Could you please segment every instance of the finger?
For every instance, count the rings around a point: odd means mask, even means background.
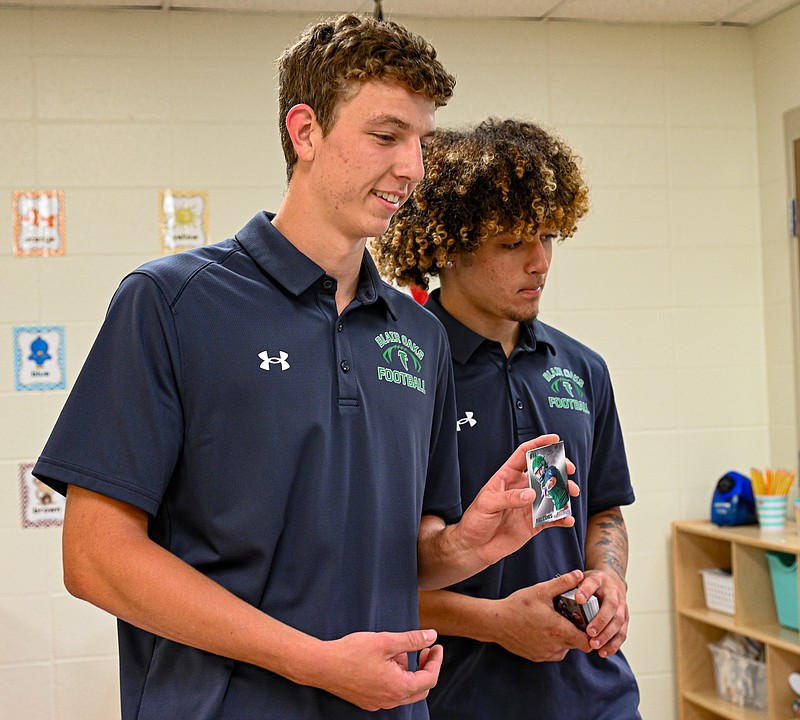
[[[597,614],[592,620],[587,629],[587,634],[592,638],[591,643],[593,649],[598,649],[611,640],[620,633],[626,634],[625,629],[627,625],[624,612],[622,608],[609,608],[609,603],[603,603],[600,608]]]
[[[430,688],[429,688],[419,693],[410,696],[402,701],[399,705],[403,705],[412,704],[424,700],[428,697]],[[386,709],[391,709],[390,707]]]
[[[549,521],[545,523],[537,525],[533,528],[532,536],[537,534],[540,532],[549,528],[557,528],[555,527],[569,528],[575,526],[575,518],[572,516],[567,516],[557,520]]]
[[[418,671],[425,669],[429,671],[433,670],[437,663],[440,668],[443,656],[443,646],[439,645],[435,645],[421,651],[418,666]],[[428,662],[432,663],[430,667],[428,667]],[[438,675],[438,669],[436,671]]]
[[[571,497],[575,497],[579,496],[580,492],[580,487],[573,481],[568,479],[568,492]]]
[[[580,603],[586,602],[591,595],[597,595],[601,588],[600,579],[597,574],[592,575],[586,575],[580,584],[576,591],[576,600]]]
[[[427,697],[429,690],[437,684],[443,658],[443,648],[440,644],[427,649],[423,650],[420,657],[420,664],[418,670],[410,675],[409,684],[406,689],[408,694],[402,704],[407,704],[419,701]]]
[[[536,497],[534,489],[529,488],[525,488],[500,491],[501,490],[482,492],[477,499],[480,504],[480,508],[483,512],[490,513],[498,513],[503,511],[527,506],[531,506]]]
[[[576,625],[570,620],[559,613],[556,613],[556,619],[552,622],[556,623],[553,630],[558,632],[558,636],[563,644],[568,649],[577,649],[585,653],[591,652],[593,648],[590,645],[590,638],[587,633]]]
[[[569,458],[566,458],[566,469],[568,474],[571,475],[575,473],[576,471],[576,467]]]
[[[574,570],[551,580],[541,583],[542,590],[547,597],[554,598],[562,593],[577,587],[583,578],[583,573],[579,570]]]
[[[598,649],[598,656],[605,658],[610,657],[618,652],[626,638],[626,633],[620,632],[604,645]]]
[[[613,654],[617,651],[626,637],[626,628],[621,624],[614,622],[607,626],[605,630],[596,637],[590,639],[590,646],[595,650],[602,650],[606,652],[606,656]]]

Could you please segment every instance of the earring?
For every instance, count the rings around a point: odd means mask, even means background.
[[[448,261],[445,263],[445,267],[450,268],[454,267],[453,266],[453,262],[452,261]]]

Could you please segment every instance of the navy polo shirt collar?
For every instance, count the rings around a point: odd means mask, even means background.
[[[495,343],[467,327],[451,315],[443,308],[440,298],[440,288],[431,292],[425,305],[443,324],[447,332],[450,344],[452,357],[457,363],[466,364],[478,348],[484,343]],[[526,351],[549,350],[552,355],[556,356],[556,351],[549,327],[540,322],[532,321],[521,325],[521,332],[516,351],[520,349]]]
[[[288,291],[297,296],[305,292],[326,275],[325,270],[301,252],[271,224],[276,214],[264,210],[255,216],[236,235],[236,239],[244,249],[265,272]],[[381,299],[395,320],[397,312],[387,286],[381,279],[373,260],[365,248],[357,291],[357,299],[366,306]]]

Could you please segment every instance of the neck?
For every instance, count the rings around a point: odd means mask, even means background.
[[[452,316],[464,325],[483,337],[500,343],[506,356],[508,358],[518,343],[521,331],[520,323],[512,320],[502,319],[487,316],[475,311],[461,296],[455,293],[447,293],[444,284],[440,292],[440,301],[445,310]]]
[[[310,208],[314,207],[314,203],[302,204],[292,193],[291,183],[287,194],[273,220],[273,225],[299,250],[337,280],[336,304],[340,313],[355,297],[366,240],[366,238],[345,238],[327,223],[321,221]]]

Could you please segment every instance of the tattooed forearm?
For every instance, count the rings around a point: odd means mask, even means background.
[[[614,571],[624,583],[628,559],[628,539],[627,532],[620,508],[614,508],[590,517],[587,525],[586,551],[587,568],[596,567],[603,565]]]

